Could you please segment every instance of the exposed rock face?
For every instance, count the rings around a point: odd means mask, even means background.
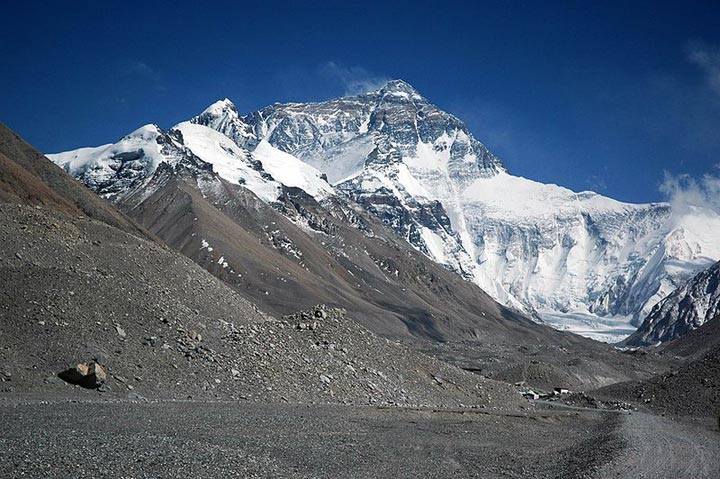
[[[107,379],[107,375],[103,367],[95,362],[90,362],[88,363],[80,363],[58,374],[60,378],[71,384],[75,384],[88,389],[95,389],[101,387]]]
[[[302,104],[295,103],[274,105],[243,117],[242,121],[253,128],[257,137],[327,173],[330,182],[336,184],[363,169],[369,155],[382,141],[396,149],[398,154],[390,160],[400,163],[403,158],[414,157],[430,144],[435,151],[430,156],[445,155],[449,176],[462,185],[478,176],[488,177],[505,170],[501,162],[483,145],[473,137],[461,121],[430,103],[408,84],[396,79],[379,90],[358,96],[338,99],[320,103]],[[220,122],[207,120],[203,123],[212,126]],[[220,129],[225,135],[232,132]]]
[[[720,261],[708,269],[699,273],[685,284],[675,290],[662,301],[655,306],[636,332],[626,340],[626,344],[632,346],[651,345],[672,340],[698,328],[704,324],[720,315]]]
[[[224,134],[236,144],[243,148],[250,149],[254,149],[259,142],[253,127],[241,119],[236,107],[228,98],[215,103],[201,114],[191,120],[192,123],[207,126]]]

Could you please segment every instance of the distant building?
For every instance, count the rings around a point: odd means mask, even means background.
[[[531,390],[529,390],[522,393],[523,397],[527,398],[525,399],[536,400],[540,398],[540,395],[537,393]]]

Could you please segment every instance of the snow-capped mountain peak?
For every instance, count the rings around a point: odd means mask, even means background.
[[[147,141],[157,140],[156,139],[162,132],[160,128],[157,124],[146,124],[135,130],[122,138],[124,140]]]
[[[233,102],[228,98],[223,98],[210,105],[202,114],[212,114],[216,115],[228,111],[233,111],[237,117],[238,115],[239,117],[237,109]]]
[[[154,124],[147,124],[126,135],[114,144],[108,144],[97,147],[83,148],[62,153],[46,155],[54,162],[106,198],[112,199],[136,187],[150,175],[162,163],[174,164],[187,156],[188,153],[182,144],[182,139],[170,132],[165,132]]]
[[[214,103],[207,108],[199,115],[191,119],[190,122],[209,127],[222,133],[232,140],[239,146],[243,148],[252,149],[257,145],[258,139],[251,126],[246,123],[240,116],[236,107],[229,99],[225,98]]]
[[[398,79],[390,81],[380,89],[370,94],[376,93],[381,96],[390,95],[395,96],[409,100],[420,101],[426,101],[418,91],[405,81]]]
[[[51,158],[107,198],[131,188],[161,161],[173,162],[172,149],[189,152],[211,165],[225,179],[243,185],[271,203],[281,185],[301,188],[320,201],[339,190],[386,223],[418,250],[486,290],[499,301],[544,318],[558,327],[620,339],[631,331],[630,320],[640,321],[660,299],[709,263],[720,258],[720,216],[712,212],[674,212],[668,203],[629,205],[592,192],[580,192],[511,175],[500,160],[478,141],[461,120],[431,103],[405,81],[395,79],[373,92],[316,103],[278,103],[242,116],[227,98],[214,103],[198,116],[153,140],[153,128],[140,129],[116,144],[55,155]],[[605,316],[611,324],[622,324],[618,330],[605,330]],[[127,170],[127,159],[140,161]]]

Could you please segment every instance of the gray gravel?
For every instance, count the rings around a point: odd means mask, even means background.
[[[640,479],[695,479],[720,477],[720,436],[717,432],[699,425],[642,413],[623,414],[623,421],[619,432],[625,439],[626,448],[598,471],[597,477],[604,478],[630,477]]]
[[[246,403],[188,402],[135,403],[125,402],[20,402],[7,400],[0,405],[0,477],[118,477],[129,478],[162,477],[500,477],[589,477],[600,465],[612,458],[620,442],[612,435],[616,417],[595,413],[549,411],[523,415],[445,410]]]

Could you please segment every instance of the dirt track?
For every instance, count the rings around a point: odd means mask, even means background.
[[[0,405],[0,477],[127,477],[434,477],[533,478],[582,477],[612,456],[615,441],[611,433],[615,415],[553,411],[526,414],[480,413],[472,411],[277,404],[201,402],[49,402],[4,400]]]
[[[644,413],[635,412],[631,414],[622,414],[623,420],[619,429],[627,446],[616,458],[601,469],[597,477],[604,478],[623,478],[627,477],[655,479],[696,478],[720,478],[720,433],[699,426]]]

